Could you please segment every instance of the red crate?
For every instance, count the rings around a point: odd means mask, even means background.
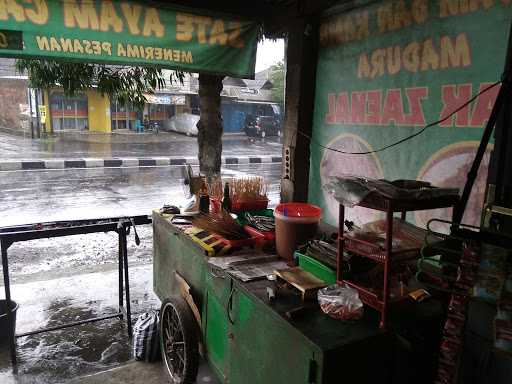
[[[252,234],[259,235],[264,237],[264,240],[271,242],[275,241],[275,232],[273,231],[260,231],[248,225],[244,225],[244,230],[248,233],[252,235]]]
[[[269,201],[268,198],[264,198],[260,199],[247,201],[241,201],[237,200],[232,202],[232,206],[231,211],[237,213],[244,211],[256,211],[266,209],[268,206]],[[212,211],[215,213],[221,211],[221,201],[216,198],[210,198]]]

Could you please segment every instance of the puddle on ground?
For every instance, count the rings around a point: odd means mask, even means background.
[[[16,373],[11,369],[8,347],[0,346],[0,384],[31,384],[64,383],[76,378],[113,368],[132,359],[131,344],[128,337],[126,322],[116,318],[40,334],[17,338],[18,369]],[[109,272],[96,273],[16,285],[12,285],[13,296],[20,306],[17,316],[17,332],[19,333],[105,315],[117,313],[117,283],[118,271],[114,270]],[[134,267],[130,270],[131,282],[133,323],[136,319],[138,313],[159,307],[159,302],[152,292],[152,265]]]

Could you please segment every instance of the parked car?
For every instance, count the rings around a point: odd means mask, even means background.
[[[281,129],[280,121],[277,117],[273,116],[256,116],[248,115],[245,120],[244,129],[247,136],[254,137],[259,137],[264,138],[268,136],[280,136],[280,127]]]

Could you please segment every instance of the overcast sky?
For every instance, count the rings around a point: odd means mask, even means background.
[[[279,39],[275,41],[265,39],[258,44],[257,56],[256,61],[256,72],[263,70],[271,66],[284,59],[284,39]]]

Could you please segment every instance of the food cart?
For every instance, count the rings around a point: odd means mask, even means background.
[[[154,241],[154,290],[162,301],[161,323],[163,355],[171,351],[165,361],[172,376],[189,378],[195,373],[186,371],[196,366],[199,355],[197,344],[199,338],[204,348],[203,352],[219,380],[226,383],[339,383],[339,371],[361,382],[388,381],[392,374],[392,359],[393,341],[391,333],[380,330],[370,322],[341,323],[324,315],[319,308],[292,316],[286,315],[303,306],[299,296],[290,296],[270,301],[266,290],[275,284],[267,279],[262,279],[245,283],[209,263],[209,258],[201,247],[187,236],[180,227],[171,223],[171,217],[155,211],[153,215]],[[371,371],[366,368],[366,361],[373,361]],[[179,340],[177,344],[168,345],[169,339]],[[194,302],[187,299],[189,292]],[[340,361],[344,362],[343,367],[338,366]]]
[[[341,321],[327,316],[318,305],[316,298],[318,288],[328,284],[312,287],[300,281],[300,276],[313,274],[303,271],[283,284],[279,279],[283,271],[296,271],[287,268],[290,263],[277,258],[274,249],[264,251],[258,246],[232,249],[226,254],[218,244],[207,239],[219,239],[205,230],[200,236],[186,216],[167,214],[163,209],[153,211],[154,249],[154,290],[162,301],[160,321],[162,355],[170,376],[177,382],[191,382],[195,380],[200,352],[207,360],[222,383],[338,383],[340,370],[349,382],[372,383],[378,380],[396,383],[406,382],[410,379],[428,380],[436,346],[435,342],[412,347],[408,350],[417,354],[416,361],[405,357],[407,349],[397,344],[397,337],[423,325],[425,334],[435,335],[435,326],[439,324],[441,308],[436,300],[425,304],[410,304],[404,317],[394,319],[397,329],[380,327],[378,312],[368,311],[360,321]],[[399,211],[430,208],[447,206],[459,200],[454,196],[445,196],[419,205],[403,202]],[[401,367],[399,372],[394,368],[399,362],[410,368]],[[252,271],[261,272],[258,276],[249,276]],[[373,369],[367,369],[369,360]],[[382,255],[382,262],[389,259]],[[380,312],[387,311],[384,305]]]

